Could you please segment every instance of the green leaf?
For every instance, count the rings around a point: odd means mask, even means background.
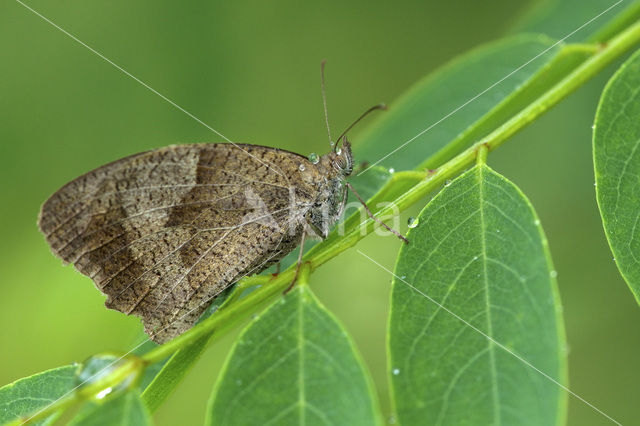
[[[243,332],[230,355],[214,389],[208,410],[207,425],[249,425],[258,424],[289,425],[293,424],[352,425],[369,425],[380,424],[380,418],[370,381],[360,358],[342,326],[318,301],[306,285],[299,285],[254,320]]]
[[[593,144],[597,199],[606,235],[618,268],[640,304],[640,51],[634,54],[614,75],[605,88],[596,114]]]
[[[150,425],[152,424],[150,416],[143,404],[137,391],[131,390],[111,397],[107,396],[104,402],[95,403],[87,409],[81,411],[73,420],[69,425],[76,426],[119,426],[124,425],[139,426]]]
[[[19,418],[33,415],[70,391],[76,386],[76,378],[77,366],[63,366],[20,379],[0,388],[0,425]],[[56,413],[35,424],[43,425],[52,424],[61,413]]]
[[[434,197],[417,218],[417,225],[408,232],[409,245],[403,246],[398,256],[393,284],[389,332],[389,349],[392,396],[399,422],[403,424],[438,424],[549,425],[563,423],[566,410],[566,395],[560,387],[518,358],[522,358],[545,374],[561,383],[566,382],[565,344],[558,292],[545,237],[531,205],[517,187],[484,165],[479,165],[459,177]]]
[[[607,27],[622,17],[627,19],[637,18],[638,6],[637,2],[620,2],[614,6],[617,1],[605,0],[545,0],[547,1],[536,2],[520,21],[514,27],[515,31],[534,32],[545,34],[556,39],[565,37],[583,25],[585,26],[571,36],[570,42],[576,42],[590,40],[606,40],[605,35],[610,36],[609,31],[603,32]],[[586,25],[585,24],[598,16],[599,17]],[[608,12],[601,14],[610,8]]]
[[[401,149],[385,158],[380,164],[400,170],[412,169],[462,135],[469,133],[463,140],[456,142],[448,157],[475,143],[474,137],[482,136],[518,111],[517,107],[501,108],[499,113],[490,113],[520,88],[555,56],[558,47],[551,48],[553,40],[541,35],[521,35],[482,46],[461,56],[418,83],[391,105],[389,111],[380,115],[378,120],[359,138],[356,152],[358,160],[375,163],[406,143]],[[530,60],[548,49],[546,53],[532,61]],[[423,130],[431,128],[417,137]]]
[[[152,381],[144,390],[142,397],[143,402],[148,409],[153,412],[163,403],[188,373],[207,347],[210,336],[207,336],[200,339],[188,346],[177,351],[162,368],[157,373]]]

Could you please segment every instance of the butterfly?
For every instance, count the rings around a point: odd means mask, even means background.
[[[97,288],[107,296],[105,307],[141,317],[145,331],[155,342],[163,343],[191,328],[212,300],[242,277],[262,272],[300,245],[299,266],[306,237],[326,238],[331,227],[342,215],[347,197],[347,178],[353,171],[353,155],[345,134],[353,124],[338,139],[327,155],[307,157],[277,148],[243,144],[189,144],[164,147],[126,157],[93,170],[68,183],[52,195],[41,207],[38,224],[54,254],[93,280]],[[369,112],[381,106],[368,109],[356,122]]]

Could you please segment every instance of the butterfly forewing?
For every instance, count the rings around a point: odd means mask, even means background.
[[[164,342],[190,328],[214,297],[242,276],[260,272],[286,255],[297,245],[304,230],[304,215],[317,197],[324,179],[306,158],[294,153],[261,146],[217,144],[200,144],[167,147],[131,156],[106,165],[84,175],[66,185],[45,202],[40,213],[39,225],[54,253],[66,262],[73,263],[79,271],[93,279],[96,285],[107,296],[106,307],[142,317],[146,330],[156,342]]]

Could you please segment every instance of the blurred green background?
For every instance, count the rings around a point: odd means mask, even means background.
[[[421,77],[467,49],[510,33],[535,2],[521,1],[353,1],[301,2],[295,1],[173,2],[171,1],[30,1],[29,5],[234,141],[275,146],[303,153],[327,151],[319,82],[319,62],[326,57],[329,113],[334,132],[339,131],[367,107],[381,101],[390,102]],[[14,1],[0,4],[0,290],[0,385],[46,369],[82,360],[95,352],[128,350],[140,331],[139,320],[103,308],[103,297],[88,279],[53,258],[35,224],[40,204],[62,184],[97,166],[135,152],[176,143],[216,141],[220,138]],[[601,88],[615,68],[612,67],[489,157],[489,164],[519,185],[533,202],[546,230],[559,277],[570,351],[570,389],[624,424],[639,424],[637,359],[640,352],[640,310],[616,269],[604,237],[595,200],[591,154],[591,125]],[[312,276],[312,286],[320,298],[345,324],[358,345],[375,380],[386,416],[389,412],[385,366],[385,330],[391,277],[351,250],[336,258]],[[155,416],[158,425],[201,424],[208,395],[234,335],[230,335],[211,347],[186,380]],[[399,243],[391,237],[370,236],[359,247],[392,268]],[[605,425],[608,420],[574,398],[570,398],[570,425]],[[352,136],[357,157],[357,131]],[[557,31],[565,35],[574,27]]]

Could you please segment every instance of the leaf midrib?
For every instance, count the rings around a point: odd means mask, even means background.
[[[299,417],[300,425],[305,425],[306,420],[305,417],[305,402],[306,400],[304,384],[304,349],[303,310],[302,306],[303,302],[303,298],[302,289],[299,289],[298,304],[298,320],[299,324],[298,329],[298,352],[299,356],[298,363],[299,372],[298,377],[298,393]]]
[[[499,393],[495,360],[495,351],[492,339],[493,339],[489,285],[487,267],[486,232],[484,213],[484,181],[483,177],[484,165],[476,166],[478,171],[477,175],[478,179],[479,195],[480,230],[481,236],[481,251],[483,255],[482,262],[485,290],[485,305],[487,321],[487,335],[491,338],[487,340],[489,353],[490,365],[492,380],[492,393],[495,423],[501,425],[499,403]]]

